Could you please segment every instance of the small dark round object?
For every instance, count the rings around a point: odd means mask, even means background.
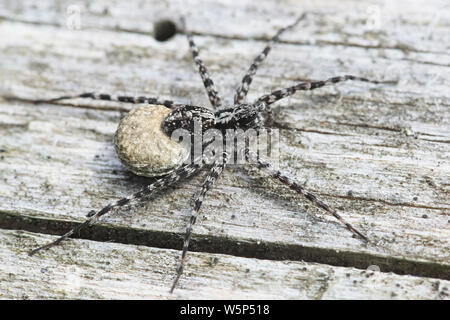
[[[154,38],[159,41],[166,41],[173,37],[176,33],[177,29],[175,23],[169,20],[162,20],[154,23]]]
[[[95,210],[91,210],[87,213],[89,214],[86,214],[86,217],[90,217],[94,215],[95,215],[96,211]]]

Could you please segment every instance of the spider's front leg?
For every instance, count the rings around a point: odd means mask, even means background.
[[[345,81],[351,80],[364,82],[376,84],[395,84],[397,81],[383,81],[371,80],[366,78],[350,75],[341,76],[333,77],[323,81],[306,82],[302,83],[283,89],[274,91],[257,99],[252,105],[257,105],[263,103],[269,105],[277,101],[292,95],[299,91],[308,91],[323,87],[329,85],[334,84]]]
[[[44,103],[51,103],[59,101],[80,98],[86,98],[94,100],[113,101],[117,102],[121,102],[135,104],[145,103],[155,105],[163,105],[170,109],[174,109],[182,105],[169,100],[159,100],[158,98],[141,96],[136,97],[130,96],[119,95],[101,94],[90,92],[71,96],[62,96],[50,99],[45,99],[33,100],[31,101],[37,104]]]
[[[199,57],[199,51],[193,39],[192,35],[186,26],[184,18],[182,18],[181,21],[185,32],[187,37],[190,48],[194,61],[198,67],[198,70],[209,98],[211,105],[215,108],[221,108],[221,99],[215,87],[214,83],[209,74],[203,62]]]
[[[369,242],[369,239],[363,234],[342,218],[337,212],[315,196],[315,195],[306,190],[300,185],[292,179],[283,174],[281,171],[274,169],[271,164],[262,160],[255,154],[247,148],[244,152],[247,159],[249,159],[254,163],[256,162],[258,168],[262,170],[267,172],[271,177],[278,180],[289,188],[293,190],[302,195],[316,206],[324,210],[333,216],[338,220],[351,232],[366,242]]]
[[[222,152],[222,158],[217,158],[212,167],[208,173],[204,181],[200,190],[193,198],[194,207],[192,208],[192,212],[188,223],[186,229],[181,258],[180,262],[177,268],[177,274],[170,291],[171,294],[174,290],[183,272],[184,267],[185,263],[186,254],[187,254],[192,232],[193,226],[196,222],[201,205],[205,195],[210,190],[213,185],[217,180],[225,167],[228,160],[228,155],[226,152]]]
[[[271,50],[274,43],[278,42],[280,37],[282,33],[293,28],[302,20],[306,17],[306,13],[304,13],[293,23],[290,25],[280,29],[272,38],[267,44],[261,53],[256,57],[243,78],[240,85],[237,90],[234,97],[234,101],[235,105],[240,104],[245,98],[248,92],[251,82],[252,84],[253,77],[256,73],[259,66],[266,58]]]

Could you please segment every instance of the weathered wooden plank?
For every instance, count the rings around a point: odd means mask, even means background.
[[[145,34],[153,32],[153,23],[163,18],[177,19],[181,16],[188,17],[191,30],[196,33],[239,39],[270,37],[274,27],[283,27],[288,19],[294,19],[305,11],[317,13],[313,21],[295,32],[282,37],[287,40],[317,45],[328,44],[382,49],[389,48],[398,50],[414,57],[426,57],[431,53],[440,53],[447,59],[439,64],[448,64],[448,13],[446,0],[435,0],[429,1],[421,0],[412,2],[403,0],[393,2],[373,1],[369,3],[352,0],[323,0],[300,3],[294,0],[285,0],[280,4],[273,1],[261,1],[257,3],[250,0],[244,0],[232,5],[222,1],[197,1],[193,0],[149,1],[130,0],[125,2],[118,0],[82,0],[75,3],[69,0],[42,0],[37,3],[31,0],[3,1],[0,5],[1,17],[12,20],[61,26],[73,25],[74,19],[69,19],[78,8],[81,14],[80,25],[81,29],[95,29],[99,28]],[[431,64],[440,63],[431,58]]]
[[[303,262],[258,260],[216,254],[192,253],[186,275],[173,295],[168,294],[179,251],[138,246],[81,240],[64,244],[66,252],[60,255],[47,252],[29,258],[26,250],[48,240],[52,237],[26,232],[1,230],[0,235],[2,269],[0,267],[0,299],[119,299],[269,299],[448,299],[449,295],[450,281],[397,275],[370,270],[363,270]]]
[[[90,111],[53,107],[42,107],[26,106],[21,108],[17,105],[13,111],[27,116],[13,118],[9,125],[4,125],[9,136],[2,162],[2,177],[9,188],[3,191],[2,204],[4,212],[17,212],[33,217],[62,219],[75,216],[81,219],[90,209],[101,207],[112,199],[117,198],[139,188],[145,180],[137,181],[128,175],[115,158],[110,139],[114,130],[114,124],[104,125],[105,119],[119,117],[115,111],[98,111],[104,115],[93,120],[86,121],[85,117]],[[204,211],[209,219],[197,227],[197,233],[204,234],[219,232],[223,236],[229,236],[260,241],[295,243],[334,249],[347,248],[351,250],[382,252],[383,247],[367,249],[331,219],[316,221],[303,213],[300,217],[295,212],[304,210],[288,201],[304,201],[288,193],[281,199],[277,198],[277,187],[261,178],[254,181],[235,170],[225,174],[224,179],[206,201]],[[438,254],[433,254],[430,243],[419,248],[418,244],[441,228],[441,236],[446,233],[445,216],[433,215],[433,209],[404,206],[404,210],[419,210],[412,217],[397,221],[398,211],[393,212],[386,218],[374,216],[370,222],[380,227],[367,229],[372,240],[379,236],[381,247],[389,238],[396,241],[396,245],[389,245],[391,250],[416,247],[407,258],[428,258],[432,260],[446,262],[446,239],[442,242],[436,241],[433,250],[438,250]],[[106,219],[115,225],[130,226],[140,229],[168,230],[172,232],[182,231],[189,197],[193,194],[195,185],[191,182],[180,189],[156,199],[145,210],[152,212],[151,216],[143,212],[128,216],[120,215]],[[372,210],[377,209],[388,214],[389,203],[366,208]],[[363,209],[365,199],[360,199],[353,210]],[[409,243],[414,234],[419,234],[417,242]],[[84,131],[83,136],[71,136],[78,131]],[[431,214],[430,220],[422,218],[421,214]],[[344,214],[348,215],[350,204],[346,204]],[[94,170],[86,172],[86,165],[93,166]],[[274,205],[280,211],[273,216]],[[109,134],[101,132],[109,128]],[[267,190],[262,189],[258,184],[262,184]],[[65,109],[72,112],[60,112]],[[395,237],[392,232],[399,232]],[[223,207],[224,200],[228,206]],[[369,204],[375,201],[368,199]]]
[[[231,166],[206,200],[203,209],[205,217],[195,229],[197,242],[192,249],[278,259],[285,257],[361,267],[377,264],[383,269],[449,279],[450,208],[449,200],[449,111],[447,38],[443,36],[449,30],[444,10],[426,38],[417,32],[433,22],[434,16],[426,11],[418,18],[418,7],[408,6],[399,26],[398,11],[390,10],[380,32],[363,31],[365,6],[355,4],[355,12],[341,11],[332,17],[324,11],[285,37],[285,43],[277,45],[255,79],[249,97],[254,98],[273,89],[287,86],[300,79],[323,79],[334,75],[350,73],[380,79],[400,79],[396,86],[377,87],[354,83],[291,98],[276,108],[275,124],[281,131],[281,167],[321,196],[374,241],[376,246],[365,246],[331,218],[327,217],[300,198],[253,170],[246,172]],[[97,1],[82,13],[82,30],[65,30],[65,3],[56,11],[47,0],[35,5],[25,1],[21,10],[1,9],[0,13],[5,19],[0,25],[0,79],[3,97],[39,98],[85,91],[156,95],[206,105],[207,99],[200,80],[193,67],[184,36],[180,35],[165,43],[157,42],[146,34],[161,12],[174,13],[175,2],[162,5],[154,2],[153,14],[143,15],[144,10],[131,1],[125,11],[122,3]],[[82,101],[76,102],[78,107],[36,106],[21,102],[4,101],[0,105],[0,180],[0,209],[4,217],[2,226],[61,232],[61,220],[80,221],[89,210],[100,208],[112,200],[136,191],[148,181],[128,174],[116,159],[111,142],[121,111],[128,110],[128,106]],[[273,14],[273,1],[256,6],[242,1],[242,7],[249,8],[244,16],[238,9],[215,3],[216,9],[190,16],[187,23],[196,33],[202,56],[223,93],[231,100],[231,92],[254,56],[265,44],[258,38],[270,36],[276,28],[293,19],[294,5],[277,6],[279,15],[267,21]],[[180,239],[173,235],[183,232],[190,197],[201,180],[197,178],[153,200],[142,210],[127,209],[107,218],[105,228],[91,228],[92,238],[109,239],[131,243],[143,230],[153,236],[141,242],[153,246],[180,247]],[[342,9],[340,2],[330,2],[330,8]],[[120,236],[118,230],[132,231],[130,236]],[[429,7],[440,8],[443,2],[435,1]],[[56,248],[50,252],[63,253],[65,248]],[[107,14],[99,14],[104,7],[110,8]]]

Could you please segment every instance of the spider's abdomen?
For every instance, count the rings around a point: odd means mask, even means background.
[[[120,160],[129,170],[138,175],[151,177],[164,175],[180,167],[189,155],[189,151],[184,148],[181,144],[171,140],[169,136],[162,131],[162,123],[171,110],[164,106],[160,105],[146,105],[132,110],[121,120],[115,134],[114,141],[115,149]]]

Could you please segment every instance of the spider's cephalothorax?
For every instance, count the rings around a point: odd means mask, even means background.
[[[263,125],[262,120],[262,113],[268,109],[266,104],[261,103],[257,105],[240,104],[230,108],[226,108],[219,110],[215,113],[216,119],[216,128],[221,130],[232,129],[240,129],[245,130],[251,128],[258,128]]]
[[[270,116],[272,104],[299,91],[307,91],[344,81],[353,80],[374,83],[392,83],[392,81],[380,82],[350,75],[334,77],[321,81],[299,83],[285,89],[277,90],[262,96],[251,103],[244,103],[250,85],[259,65],[266,57],[283,32],[296,26],[306,15],[304,14],[292,24],[279,30],[262,51],[254,60],[243,79],[235,94],[233,107],[222,107],[220,97],[202,61],[198,56],[198,50],[190,33],[185,30],[194,61],[197,66],[210,101],[215,112],[203,107],[179,104],[170,101],[147,97],[115,96],[105,94],[85,93],[73,96],[64,96],[54,99],[34,101],[52,103],[64,99],[85,98],[125,102],[135,104],[147,104],[132,110],[120,123],[115,136],[115,147],[120,159],[124,165],[137,174],[148,176],[161,176],[159,179],[136,193],[111,203],[97,212],[88,214],[88,219],[53,242],[30,251],[30,255],[58,244],[82,228],[94,222],[113,209],[127,204],[134,200],[143,199],[162,189],[194,174],[204,167],[208,167],[208,172],[200,189],[193,197],[193,206],[187,226],[179,265],[170,292],[174,290],[183,271],[193,228],[197,218],[204,196],[221,174],[230,156],[224,151],[210,164],[203,154],[193,161],[186,163],[187,151],[177,145],[170,137],[178,129],[185,130],[191,135],[202,134],[209,129],[217,129],[220,133],[230,129],[252,129],[264,128],[263,114]],[[274,169],[271,163],[263,160],[246,148],[243,153],[251,162],[270,176],[301,195],[323,210],[332,215],[357,237],[368,243],[368,238],[343,219],[338,213],[281,171]]]
[[[194,106],[190,105],[186,105],[177,108],[168,114],[164,120],[162,124],[162,130],[170,137],[174,131],[178,129],[183,129],[193,133],[196,131],[196,125],[199,124],[201,125],[199,133],[205,131],[214,127],[216,119],[214,113],[207,109],[203,107]]]
[[[221,130],[232,129],[246,129],[258,127],[261,125],[261,112],[266,111],[266,105],[262,103],[256,106],[245,104],[240,104],[233,107],[223,108],[213,113],[209,110],[203,107],[194,106],[188,105],[177,108],[167,115],[162,124],[163,131],[169,136],[177,129],[184,129],[195,133],[195,122],[201,123],[202,132],[213,128]]]

